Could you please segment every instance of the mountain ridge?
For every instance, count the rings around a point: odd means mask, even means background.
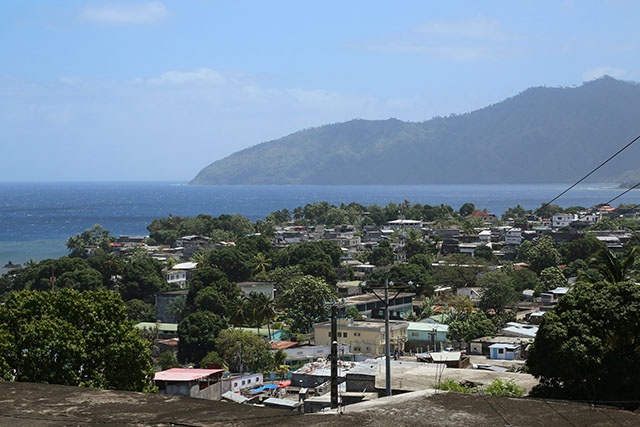
[[[536,183],[571,182],[584,175],[635,137],[640,123],[640,85],[605,76],[576,87],[533,87],[502,101],[468,113],[434,118],[420,122],[405,122],[397,119],[375,120],[358,119],[302,130],[276,140],[264,142],[237,152],[202,169],[189,184],[204,185],[275,185],[298,184],[329,185],[483,183]],[[598,172],[601,181],[612,180],[637,168],[640,148],[633,147]]]

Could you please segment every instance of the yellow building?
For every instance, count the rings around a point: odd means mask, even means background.
[[[339,344],[348,344],[353,355],[360,355],[370,357],[376,357],[385,355],[385,326],[384,321],[373,320],[359,321],[348,319],[337,319],[337,340]],[[407,340],[408,321],[389,321],[391,353],[404,351],[404,345]],[[321,323],[314,324],[314,330],[315,344],[322,346],[330,346],[332,341],[330,321]]]

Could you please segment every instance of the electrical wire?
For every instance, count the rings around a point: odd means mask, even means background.
[[[611,205],[609,204],[619,198],[625,194],[638,187],[639,185],[640,187],[640,182],[629,188],[617,196],[610,200],[604,203],[603,205]]]
[[[598,170],[633,144],[640,138],[640,134],[632,140],[607,159],[601,163],[587,174],[580,179],[551,200],[545,203],[541,207],[541,209],[549,205],[561,197],[582,182]]]

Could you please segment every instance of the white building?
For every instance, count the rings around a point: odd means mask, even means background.
[[[510,245],[517,246],[521,244],[523,239],[522,230],[519,228],[512,228],[508,230],[507,230],[505,234],[505,243],[506,245]]]
[[[557,213],[552,216],[552,228],[561,228],[569,226],[573,222],[577,220],[577,216],[575,214],[567,213]]]

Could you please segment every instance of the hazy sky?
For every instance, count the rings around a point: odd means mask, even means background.
[[[193,178],[201,168],[236,151],[307,128],[359,118],[416,121],[472,111],[499,102],[532,86],[574,86],[605,74],[624,80],[640,81],[640,2],[635,0],[515,1],[340,0],[252,1],[232,0],[98,1],[83,0],[5,0],[0,3],[0,181],[123,180],[165,180],[183,182]]]

